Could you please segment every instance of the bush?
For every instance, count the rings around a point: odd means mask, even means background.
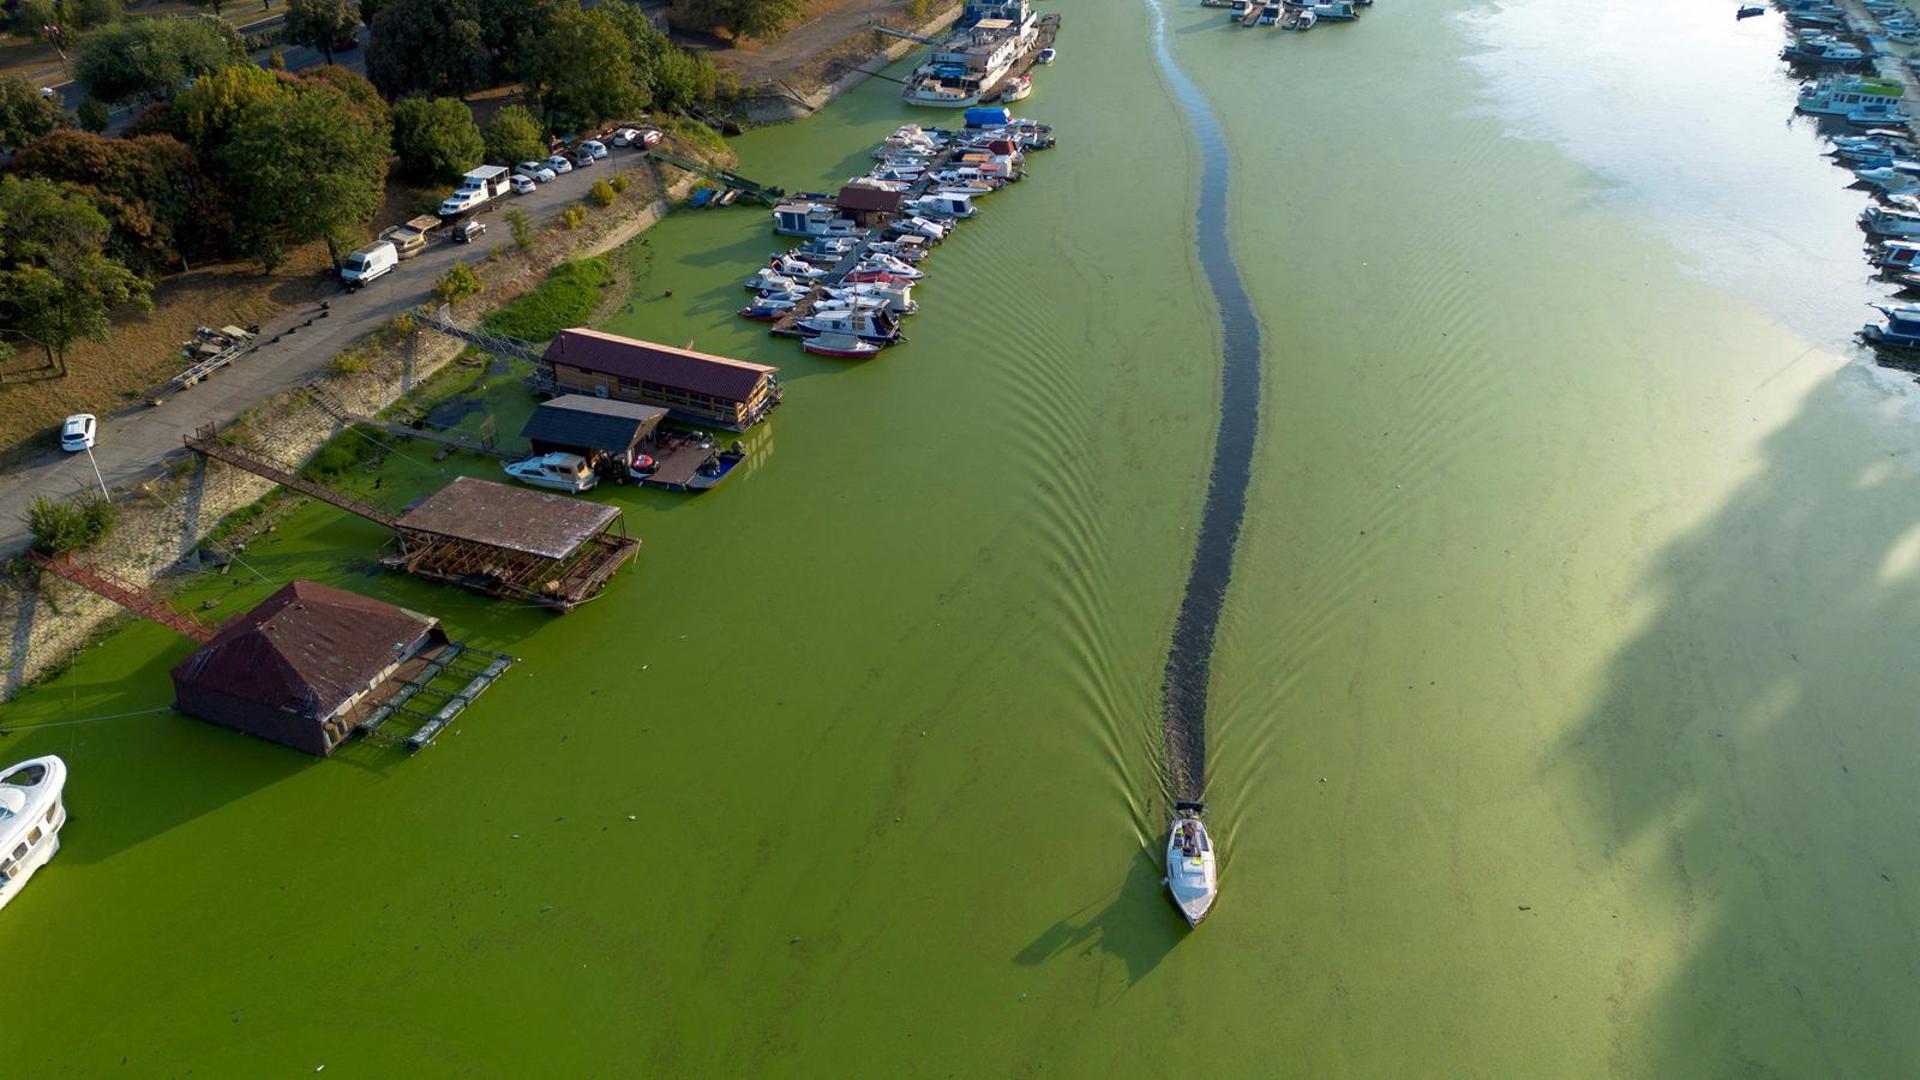
[[[514,242],[518,248],[525,250],[531,246],[534,233],[533,223],[526,211],[518,208],[511,208],[505,212],[504,216],[509,226]]]
[[[603,208],[611,205],[617,199],[617,194],[614,188],[604,179],[595,181],[589,190],[588,195],[589,200],[599,207]]]
[[[282,72],[287,71],[287,65],[284,53],[281,49],[275,49],[270,54],[268,60],[268,67],[272,70]]]
[[[565,209],[560,216],[560,222],[563,227],[569,229],[577,229],[585,222],[585,212],[583,208],[578,206],[570,206]]]
[[[434,286],[434,294],[444,303],[451,304],[479,294],[483,289],[483,285],[471,268],[465,262],[453,264]]]
[[[30,530],[34,549],[48,555],[57,555],[91,547],[107,537],[112,531],[117,520],[117,507],[101,496],[87,496],[75,502],[57,501],[38,495],[25,514],[24,519]]]
[[[308,463],[303,471],[310,479],[321,482],[336,478],[354,468],[379,456],[383,447],[359,426],[355,424],[322,446]]]
[[[631,181],[629,177],[626,173],[616,173],[612,177],[609,183],[612,190],[617,193],[623,193],[627,191],[631,185]]]
[[[103,132],[111,123],[110,109],[92,96],[82,100],[76,110],[78,123],[85,130],[97,134]]]
[[[521,161],[542,159],[548,155],[539,121],[527,107],[518,105],[512,105],[501,109],[486,125],[482,133],[486,159],[496,164],[511,165]]]
[[[392,142],[402,176],[421,181],[454,179],[481,162],[487,149],[467,106],[454,98],[429,98],[416,96],[403,99],[391,110]]]

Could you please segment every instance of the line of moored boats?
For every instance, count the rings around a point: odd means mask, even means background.
[[[1793,35],[1781,55],[1796,71],[1811,77],[1797,94],[1796,111],[1819,118],[1827,129],[1830,155],[1852,172],[1858,184],[1872,190],[1877,202],[1865,209],[1858,220],[1870,239],[1868,258],[1880,274],[1906,291],[1920,293],[1920,140],[1916,139],[1904,101],[1907,89],[1904,73],[1895,68],[1891,77],[1875,69],[1909,63],[1886,50],[1885,41],[1920,42],[1920,24],[1898,0],[1863,0],[1873,24],[1861,25],[1831,0],[1777,0]],[[1920,304],[1874,304],[1885,316],[1885,322],[1863,326],[1861,337],[1872,345],[1899,350],[1920,350]],[[1765,11],[1745,4],[1736,11],[1744,19]]]
[[[1287,31],[1307,31],[1322,23],[1355,21],[1363,9],[1371,6],[1374,0],[1202,0],[1203,6],[1227,7],[1230,20],[1243,27],[1270,26]]]
[[[932,248],[979,211],[974,201],[1022,178],[1025,152],[1054,145],[1049,126],[1012,116],[1004,107],[976,107],[965,112],[966,128],[953,130],[906,124],[896,129],[873,152],[875,163],[865,174],[850,178],[837,196],[804,193],[774,208],[772,217],[775,233],[804,239],[799,245],[777,253],[742,284],[754,295],[740,317],[775,324],[773,331],[803,338],[801,347],[812,354],[865,359],[902,340],[901,321],[919,310],[912,289],[927,276],[922,264]]]

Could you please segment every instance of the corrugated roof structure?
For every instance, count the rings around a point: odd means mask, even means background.
[[[374,599],[308,581],[294,581],[252,609],[228,622],[213,638],[172,671],[178,709],[191,715],[318,754],[326,754],[351,731],[339,716],[430,641],[445,641],[435,619]]]
[[[563,559],[619,518],[620,512],[616,507],[460,476],[401,516],[395,526],[404,532],[425,533],[551,559]]]
[[[844,211],[883,213],[898,213],[905,199],[904,192],[876,188],[863,185],[846,185],[840,191],[836,200],[837,208]]]
[[[582,395],[564,395],[540,404],[521,430],[521,435],[536,445],[547,444],[614,453],[625,452],[654,429],[668,413],[667,409],[635,403]]]
[[[543,356],[544,363],[557,364],[740,402],[748,401],[765,380],[779,370],[775,367],[727,358],[586,329],[566,329],[553,339]]]

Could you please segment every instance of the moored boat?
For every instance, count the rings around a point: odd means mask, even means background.
[[[1031,94],[1033,87],[1033,81],[1031,75],[1023,75],[1014,76],[1000,94],[1000,100],[1009,103],[1023,100]]]
[[[584,457],[574,454],[553,452],[516,462],[503,463],[503,469],[511,477],[529,485],[577,494],[590,490],[597,485],[598,477]]]
[[[1217,854],[1201,815],[1204,811],[1204,804],[1184,801],[1175,803],[1176,813],[1169,832],[1165,857],[1166,875],[1163,879],[1177,907],[1190,926],[1197,927],[1210,911],[1217,897]]]
[[[804,351],[824,356],[857,359],[866,359],[878,354],[881,346],[851,335],[839,334],[823,334],[802,340],[801,346]]]
[[[59,849],[59,833],[67,819],[62,797],[67,768],[61,758],[49,755],[22,762],[0,772],[0,908],[4,908],[20,891],[37,870],[46,864]]]
[[[1861,335],[1868,343],[1878,346],[1909,350],[1920,349],[1920,304],[1906,304],[1897,306],[1873,305],[1886,316],[1885,324],[1868,324],[1862,328]]]

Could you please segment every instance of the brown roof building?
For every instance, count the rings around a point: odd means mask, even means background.
[[[862,185],[850,184],[841,189],[836,199],[836,207],[842,214],[867,227],[885,224],[899,215],[905,199],[905,193]]]
[[[369,709],[386,697],[411,662],[448,642],[437,620],[384,602],[312,582],[294,581],[231,622],[171,673],[176,693],[175,708],[188,715],[325,757],[359,727]]]
[[[696,424],[743,431],[762,420],[780,400],[777,368],[585,329],[567,329],[554,338],[546,350],[532,380],[536,388],[552,394],[582,394],[666,408],[672,417]]]

